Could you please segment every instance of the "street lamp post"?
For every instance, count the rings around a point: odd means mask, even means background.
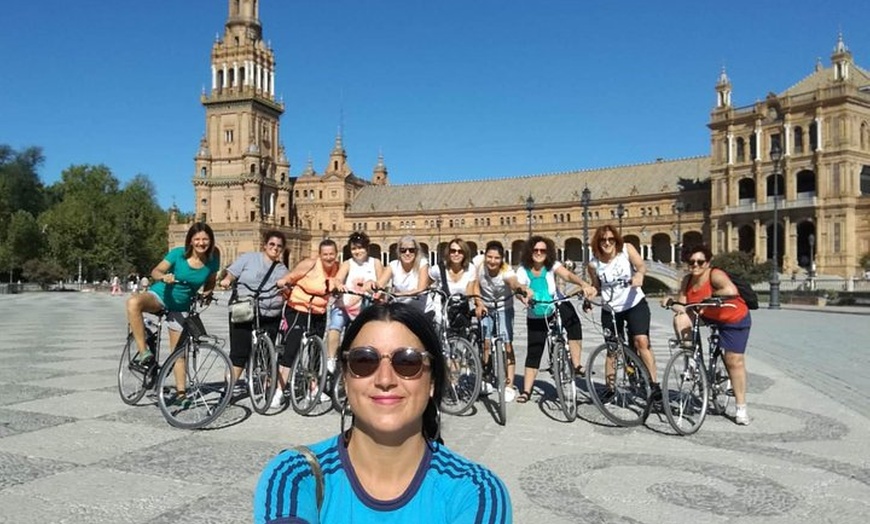
[[[530,194],[525,201],[525,204],[528,216],[528,238],[530,239],[532,235],[532,213],[535,207],[535,201],[530,192]]]
[[[780,283],[778,261],[778,214],[779,186],[778,182],[780,163],[782,159],[782,151],[778,142],[773,142],[770,152],[770,157],[773,162],[773,216],[772,261],[771,274],[769,283],[770,291],[769,309],[780,309]]]
[[[808,237],[810,253],[810,262],[808,274],[810,285],[810,289],[813,290],[815,289],[814,285],[815,269],[814,253],[815,245],[815,235],[811,233]]]
[[[623,218],[625,214],[625,208],[623,204],[619,203],[616,210],[617,217],[618,217],[619,229],[620,237],[622,234],[622,230]]]
[[[679,263],[682,259],[682,255],[683,247],[682,242],[681,219],[682,212],[685,210],[685,205],[683,201],[677,198],[674,207],[677,217],[676,250],[675,248],[676,262]]]
[[[581,193],[581,204],[583,208],[583,260],[584,270],[589,261],[588,236],[588,223],[589,213],[588,209],[591,201],[591,192],[587,185]]]

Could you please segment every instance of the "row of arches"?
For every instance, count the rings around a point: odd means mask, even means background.
[[[762,240],[756,233],[756,228],[752,225],[748,224],[738,227],[738,250],[758,257],[758,253],[763,252],[765,260],[772,260],[774,256],[773,250],[774,234],[774,228],[776,226],[777,266],[782,267],[785,256],[791,258],[800,267],[809,269],[816,257],[818,240],[815,225],[810,219],[795,224],[795,246],[789,246],[787,234],[782,223],[773,224],[773,223],[762,225],[766,237]]]
[[[781,174],[771,174],[765,178],[765,193],[769,201],[775,196],[781,200],[787,193],[788,184],[793,183],[796,187],[796,194],[798,198],[815,196],[817,193],[817,181],[815,172],[811,170],[801,170],[794,176],[794,180],[790,181]],[[744,204],[754,202],[757,198],[757,186],[755,180],[749,177],[743,177],[738,182],[738,195],[739,203]]]

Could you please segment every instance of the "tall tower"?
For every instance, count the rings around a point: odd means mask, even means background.
[[[291,182],[289,176],[290,165],[281,142],[279,121],[285,106],[275,98],[276,65],[273,51],[263,42],[258,0],[228,0],[229,10],[223,36],[216,39],[211,51],[211,88],[200,96],[206,115],[205,132],[196,155],[194,182],[196,219],[208,222],[215,231],[217,244],[221,249],[225,263],[231,262],[241,252],[258,249],[262,232],[273,228],[283,230],[295,237],[288,247],[293,251],[299,251],[298,232],[291,232]]]

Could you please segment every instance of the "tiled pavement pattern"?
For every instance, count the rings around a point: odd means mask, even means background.
[[[496,425],[481,402],[470,416],[444,418],[446,442],[460,452],[491,467],[505,480],[512,494],[516,523],[630,522],[720,522],[724,523],[865,522],[870,511],[870,467],[867,460],[870,377],[866,347],[870,332],[867,316],[825,314],[817,311],[757,311],[749,356],[751,427],[738,427],[723,417],[710,417],[696,437],[674,437],[663,417],[652,415],[647,426],[628,430],[610,426],[584,398],[578,422],[565,424],[553,403],[542,396],[525,405],[509,405],[507,427]],[[338,432],[339,417],[331,411],[306,419],[287,412],[265,417],[252,414],[246,399],[230,407],[210,430],[192,432],[169,428],[154,405],[127,407],[117,397],[115,379],[118,355],[126,332],[122,298],[90,293],[33,293],[0,297],[0,523],[111,523],[250,522],[252,492],[260,468],[275,452],[298,443],[312,442]],[[661,369],[667,356],[668,313],[654,306],[653,340]],[[203,317],[214,334],[226,335],[224,306],[214,306]],[[524,362],[525,322],[519,321],[517,334],[518,362]],[[584,325],[587,349],[600,342],[600,336],[587,321]],[[548,392],[545,372],[538,389]]]

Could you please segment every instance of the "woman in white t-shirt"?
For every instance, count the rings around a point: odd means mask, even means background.
[[[433,284],[440,288],[446,287],[449,295],[467,295],[473,293],[473,283],[476,279],[476,274],[470,262],[471,258],[469,245],[461,238],[454,238],[448,243],[442,258],[447,263],[430,266],[429,271],[429,276]],[[457,327],[457,319],[451,319],[452,327]],[[435,313],[440,315],[440,307]],[[470,314],[470,308],[467,312]]]
[[[656,376],[656,365],[654,355],[651,350],[649,336],[651,313],[642,288],[646,267],[641,256],[633,245],[624,242],[617,228],[609,224],[597,228],[591,242],[593,256],[588,265],[587,270],[592,283],[598,290],[603,300],[611,306],[615,313],[616,326],[620,335],[624,334],[626,324],[634,347],[648,369],[651,378],[654,395],[662,395]],[[609,310],[602,309],[601,318],[601,325],[605,327],[613,326],[613,318]],[[607,376],[612,372],[613,360],[610,356],[605,363]],[[621,282],[628,282],[628,286],[622,285]]]
[[[385,288],[390,284],[392,294],[401,302],[405,302],[415,306],[421,311],[428,312],[430,308],[427,294],[419,294],[426,289],[430,282],[428,269],[429,265],[427,259],[423,257],[419,244],[413,236],[408,235],[401,238],[397,245],[397,258],[389,263],[385,268],[378,282],[378,288]]]

